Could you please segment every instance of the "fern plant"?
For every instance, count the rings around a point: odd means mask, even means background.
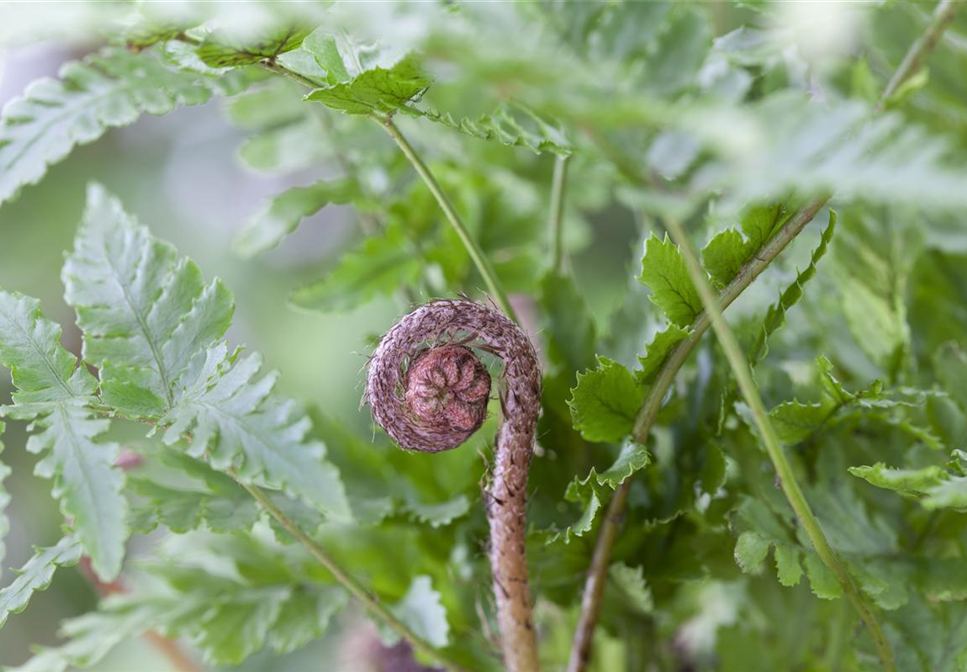
[[[45,16],[48,35],[91,19],[105,43],[5,104],[0,122],[0,227],[11,231],[54,165],[116,128],[216,99],[241,143],[238,161],[282,187],[217,243],[243,270],[225,282],[157,236],[160,215],[137,206],[136,190],[107,189],[93,176],[59,275],[66,311],[11,274],[0,291],[0,362],[10,373],[10,399],[0,410],[9,439],[0,464],[0,561],[25,554],[20,529],[39,545],[17,571],[0,576],[0,663],[18,671],[96,668],[139,641],[170,669],[294,669],[611,670],[899,670],[949,672],[967,669],[967,328],[962,215],[967,202],[961,70],[967,19],[956,0],[932,7],[831,5],[801,16],[780,3],[701,4],[662,2],[399,5],[300,3],[284,7],[92,5],[73,17]],[[370,338],[336,351],[321,334],[285,333],[261,355],[239,343],[256,299],[319,315],[322,333],[361,309],[379,316]],[[359,230],[321,269],[251,289],[306,241],[333,206],[347,206]],[[58,637],[8,635],[41,590],[69,594],[73,565],[99,598],[94,608],[62,614]],[[330,395],[369,406],[352,414],[295,391],[274,370],[288,349]],[[58,538],[45,534],[19,496],[31,462],[58,506]],[[824,20],[849,29],[816,53],[808,38]],[[361,352],[359,374],[341,376],[339,363]]]

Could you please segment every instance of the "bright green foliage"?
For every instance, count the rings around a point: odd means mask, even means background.
[[[881,381],[874,381],[867,389],[854,393],[847,391],[832,373],[832,363],[821,355],[817,360],[817,375],[822,393],[821,401],[813,403],[803,403],[797,400],[785,402],[774,407],[770,412],[774,427],[781,441],[790,444],[798,443],[815,436],[817,432],[831,425],[865,412],[885,422],[894,423],[905,423],[904,412],[923,402],[925,396],[922,392],[911,389],[902,389],[895,391],[884,391]],[[931,444],[935,443],[930,432],[917,432],[914,426],[905,424],[904,428]]]
[[[629,441],[624,444],[616,460],[606,469],[598,473],[593,468],[588,477],[579,481],[576,479],[572,484],[579,483],[583,485],[592,481],[602,486],[606,486],[615,489],[635,473],[651,464],[651,456],[644,446]]]
[[[812,252],[809,265],[803,270],[798,272],[795,281],[783,291],[776,303],[769,307],[762,323],[762,329],[758,333],[749,350],[749,360],[754,364],[763,359],[768,353],[768,338],[785,324],[787,312],[804,296],[804,286],[816,273],[818,263],[826,253],[834,233],[837,219],[835,212],[830,211],[829,223],[822,233],[820,241],[816,248]]]
[[[216,30],[206,35],[203,42],[197,50],[197,55],[206,65],[216,68],[234,67],[242,65],[254,64],[264,59],[270,59],[299,47],[309,31],[305,28],[286,26],[262,28],[256,31],[246,30]]]
[[[714,285],[719,288],[726,286],[736,275],[748,258],[751,245],[736,228],[729,228],[720,232],[713,237],[702,251],[702,259],[704,267],[708,272]]]
[[[918,469],[904,469],[890,468],[879,462],[873,466],[851,467],[849,472],[875,486],[895,491],[904,496],[919,500],[923,507],[930,510],[948,508],[962,511],[967,510],[967,455],[962,451],[956,450],[947,470],[934,465]]]
[[[350,114],[365,115],[376,113],[387,113],[400,109],[423,92],[431,83],[419,66],[416,57],[406,56],[388,68],[376,67],[366,70],[346,81],[342,81],[328,88],[316,89],[306,96],[307,100],[319,102],[330,108]]]
[[[549,272],[541,281],[541,299],[548,316],[546,337],[548,342],[549,355],[552,360],[560,362],[569,370],[578,371],[593,365],[596,333],[594,323],[589,320],[588,308],[572,278]]]
[[[446,611],[440,601],[440,594],[433,589],[430,577],[426,576],[416,576],[406,593],[400,601],[390,607],[394,615],[408,625],[412,631],[432,644],[437,647],[444,647],[448,644],[450,627],[446,617]]]
[[[290,4],[238,31],[246,16],[215,4],[183,13],[109,4],[97,26],[118,49],[106,49],[29,88],[0,122],[0,201],[9,199],[75,148],[139,117],[250,89],[224,108],[242,138],[237,157],[277,194],[249,218],[234,246],[241,258],[282,247],[267,263],[241,268],[219,236],[203,241],[224,277],[236,277],[247,320],[238,330],[266,347],[265,361],[314,368],[359,351],[395,320],[395,305],[462,294],[483,300],[486,283],[435,197],[380,123],[392,116],[495,271],[542,360],[542,408],[528,491],[528,553],[543,667],[564,669],[598,533],[618,523],[589,671],[693,668],[702,672],[878,669],[869,632],[793,513],[722,356],[678,248],[662,235],[662,224],[675,217],[690,234],[710,281],[731,302],[725,317],[746,349],[794,477],[831,546],[884,630],[902,672],[961,672],[967,664],[967,455],[967,241],[959,214],[965,204],[964,11],[927,48],[920,70],[876,111],[886,83],[929,24],[931,7],[882,2],[858,12],[828,3],[737,3],[624,2],[590,3]],[[23,670],[111,666],[110,650],[150,629],[193,645],[209,664],[283,670],[302,661],[280,655],[309,644],[308,659],[324,661],[366,606],[339,615],[350,595],[251,495],[254,486],[413,631],[471,672],[503,669],[492,640],[494,613],[481,482],[490,475],[500,405],[466,447],[429,456],[398,451],[368,420],[330,402],[359,399],[361,375],[336,368],[289,383],[310,403],[323,386],[332,393],[318,411],[281,396],[261,357],[226,343],[235,298],[124,212],[119,202],[96,185],[62,276],[84,340],[82,362],[59,345],[60,330],[40,317],[32,300],[0,293],[0,359],[13,369],[14,401],[2,414],[31,422],[29,449],[41,452],[39,474],[52,478],[70,531],[58,546],[40,551],[0,594],[0,622],[48,584],[56,568],[90,554],[100,576],[117,573],[127,532],[154,535],[126,593],[63,625],[64,646],[42,650]],[[361,227],[357,235],[318,236],[319,248],[293,250],[288,235],[329,204],[349,205]],[[317,277],[290,301],[298,308],[350,315],[299,316],[276,338],[264,304]],[[207,133],[214,117],[185,117],[150,133]],[[154,182],[144,190],[176,201],[172,211],[219,221]],[[826,197],[842,218],[805,224],[800,213]],[[52,11],[44,31],[86,38],[85,28]],[[807,225],[780,253],[771,245],[792,220]],[[569,156],[564,190],[554,180],[555,156]],[[21,467],[12,424],[3,458]],[[0,26],[0,42],[19,37],[16,17]],[[618,516],[603,517],[616,491],[626,498]],[[736,297],[751,263],[763,274]],[[153,427],[147,439],[130,440],[134,422]],[[111,465],[123,440],[125,473]],[[387,644],[398,636],[375,623]]]
[[[686,329],[673,325],[669,325],[663,330],[655,334],[654,338],[645,348],[645,355],[638,358],[640,367],[636,372],[640,381],[647,384],[652,382],[666,358],[673,348],[690,336],[690,332]]]
[[[672,324],[682,328],[687,327],[702,310],[701,302],[697,293],[689,278],[684,259],[679,249],[669,239],[667,235],[662,239],[653,235],[646,241],[640,281],[652,290],[651,301],[658,306]]]
[[[459,495],[453,499],[443,502],[431,504],[416,503],[408,505],[407,510],[418,522],[427,524],[434,528],[445,526],[468,513],[471,506],[469,499],[463,495]]]
[[[881,223],[871,219],[852,218],[844,222],[841,245],[837,249],[838,270],[841,277],[842,306],[851,330],[858,344],[871,359],[887,372],[893,374],[910,341],[910,329],[907,322],[907,311],[903,295],[909,270],[901,251],[905,247],[918,245],[916,229],[885,228]]]
[[[180,259],[172,246],[152,238],[148,230],[125,212],[120,202],[97,184],[88,189],[88,202],[72,255],[68,258],[63,271],[67,302],[77,309],[79,326],[84,333],[84,359],[100,368],[101,392],[106,402],[135,417],[158,417],[172,407],[186,385],[179,379],[192,360],[226,332],[234,310],[233,296],[218,279],[207,285],[199,268],[190,260]]]
[[[21,569],[17,578],[11,583],[0,591],[0,627],[2,627],[11,613],[17,613],[25,609],[34,592],[46,590],[49,586],[57,567],[74,565],[81,559],[82,546],[76,536],[66,536],[53,547],[37,549],[36,553]]]
[[[618,442],[630,433],[643,398],[643,389],[627,369],[611,360],[599,356],[597,369],[578,374],[576,386],[568,403],[573,417],[574,426],[586,440]]]
[[[110,128],[131,124],[143,113],[161,115],[183,105],[196,105],[207,101],[214,90],[230,91],[233,85],[229,82],[210,81],[196,74],[169,68],[150,52],[134,54],[122,49],[108,48],[81,61],[68,63],[61,69],[58,80],[48,79],[40,80],[29,87],[22,98],[15,99],[5,106],[0,123],[0,204],[14,197],[21,187],[38,182],[50,166],[66,157],[76,145],[90,143],[102,136]]]
[[[377,296],[390,294],[401,286],[411,283],[419,276],[421,264],[401,226],[392,225],[378,235],[366,239],[357,250],[347,253],[329,275],[311,284],[296,290],[291,299],[293,304],[299,307],[328,311],[344,310]]]
[[[424,92],[432,82],[420,67],[416,54],[401,54],[393,50],[356,44],[345,33],[331,32],[324,27],[316,30],[303,42],[303,49],[312,55],[318,65],[324,70],[328,86],[314,90],[306,96],[306,100],[320,102],[332,109],[355,115],[367,115],[375,113],[389,113],[401,109]]]
[[[242,257],[251,257],[274,247],[284,238],[295,230],[303,219],[316,213],[329,204],[345,204],[359,197],[358,185],[352,180],[344,179],[332,181],[321,181],[309,186],[292,188],[271,199],[239,235],[235,242],[235,251]]]
[[[438,123],[472,137],[484,140],[495,141],[508,146],[524,147],[536,153],[550,152],[559,155],[567,156],[574,150],[565,134],[527,108],[499,108],[495,112],[471,119],[467,118],[454,119],[450,114],[427,109],[418,109],[411,106],[401,108],[402,112]]]
[[[311,577],[305,558],[293,558],[276,546],[251,536],[209,537],[194,535],[172,543],[166,555],[146,567],[154,586],[138,595],[114,597],[103,602],[99,610],[64,623],[63,634],[71,639],[59,649],[43,649],[24,670],[63,670],[72,665],[93,666],[118,643],[152,629],[173,637],[183,637],[201,649],[207,662],[234,665],[267,646],[281,653],[297,649],[325,632],[333,615],[344,607],[348,598],[343,590]],[[191,560],[180,559],[189,548]],[[218,569],[210,570],[216,560]]]
[[[176,444],[185,435],[190,435],[188,453],[191,457],[206,458],[216,469],[236,472],[244,482],[263,483],[286,491],[307,501],[337,519],[346,519],[351,515],[344,490],[335,467],[325,462],[325,448],[321,443],[306,439],[311,424],[292,401],[277,398],[272,393],[278,376],[273,373],[259,377],[262,361],[258,353],[242,358],[238,352],[230,352],[224,343],[208,350],[205,360],[198,359],[185,371],[182,380],[183,388],[176,405],[159,421],[167,428],[162,439],[166,444]]]
[[[256,503],[244,489],[230,477],[215,471],[202,462],[171,450],[156,450],[148,453],[149,459],[127,478],[128,490],[136,494],[139,500],[132,506],[131,521],[132,528],[139,533],[146,534],[161,524],[177,534],[204,527],[215,532],[226,532],[251,529],[260,514]],[[186,482],[174,486],[165,482],[165,469],[173,469],[187,477]]]
[[[74,251],[63,269],[68,301],[77,307],[80,325],[85,335],[85,359],[101,365],[102,399],[126,415],[160,421],[166,429],[163,440],[170,445],[190,434],[189,455],[198,458],[207,457],[215,469],[236,471],[245,482],[260,482],[289,491],[338,519],[351,515],[336,468],[324,462],[324,445],[306,439],[309,423],[292,402],[272,395],[276,380],[274,373],[258,378],[262,360],[256,353],[244,359],[219,340],[229,325],[234,306],[231,294],[219,280],[206,284],[199,268],[190,260],[178,258],[174,248],[155,239],[124,212],[119,202],[96,185],[89,190],[89,203]]]
[[[110,581],[120,572],[128,532],[125,522],[126,503],[122,495],[123,474],[112,465],[119,452],[118,444],[95,441],[109,427],[109,421],[95,418],[90,406],[95,403],[96,381],[60,343],[61,328],[42,316],[38,301],[18,294],[0,292],[0,362],[11,370],[15,386],[14,404],[0,409],[0,413],[11,418],[30,421],[35,429],[26,446],[30,452],[44,455],[35,470],[35,474],[54,480],[53,495],[60,501],[62,513],[69,518],[98,575]]]

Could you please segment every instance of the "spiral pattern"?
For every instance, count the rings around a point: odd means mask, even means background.
[[[454,448],[465,442],[484,422],[491,384],[490,374],[470,347],[496,355],[504,364],[499,386],[502,420],[496,439],[494,468],[484,493],[491,538],[490,557],[505,666],[512,672],[533,672],[539,669],[526,562],[526,488],[540,410],[541,377],[535,348],[518,326],[495,308],[465,299],[431,302],[403,317],[381,340],[370,361],[366,394],[374,419],[402,447],[423,452],[437,452]]]

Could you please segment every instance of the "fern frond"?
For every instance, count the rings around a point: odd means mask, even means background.
[[[37,183],[52,165],[62,160],[77,146],[95,141],[111,128],[132,124],[142,114],[163,115],[180,106],[202,104],[216,91],[228,91],[230,84],[197,74],[168,67],[150,50],[135,54],[120,48],[106,48],[79,61],[69,62],[61,68],[58,79],[46,78],[32,83],[22,96],[11,101],[4,107],[0,124],[0,204],[16,196],[23,186]]]
[[[0,363],[10,368],[16,388],[13,405],[0,408],[0,415],[28,421],[35,430],[26,446],[30,452],[45,455],[34,470],[39,476],[54,479],[53,495],[60,501],[62,513],[70,520],[85,550],[91,556],[93,569],[102,579],[112,579],[120,572],[128,530],[125,523],[126,503],[121,493],[125,476],[113,464],[119,452],[118,444],[94,440],[108,429],[109,421],[96,418],[90,407],[95,404],[96,380],[60,345],[61,327],[43,317],[37,299],[0,291]]]

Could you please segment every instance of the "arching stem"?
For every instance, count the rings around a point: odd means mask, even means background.
[[[681,225],[676,219],[669,217],[666,221],[668,231],[683,253],[691,280],[699,295],[745,400],[749,407],[755,424],[768,455],[775,469],[778,483],[801,525],[823,563],[832,571],[846,596],[870,631],[885,672],[895,672],[896,666],[892,652],[875,613],[864,598],[854,580],[829,544],[818,520],[812,511],[799,484],[794,471],[786,456],[752,376],[752,372],[735,336],[725,319],[701,266]]]
[[[505,668],[512,672],[538,672],[539,659],[526,560],[526,489],[540,407],[541,377],[536,352],[525,334],[507,316],[488,306],[468,300],[430,302],[402,318],[381,340],[370,361],[366,395],[376,421],[403,448],[433,453],[458,447],[480,426],[485,411],[490,378],[465,344],[469,343],[502,359],[504,367],[500,395],[502,422],[496,438],[493,470],[483,496],[490,529],[490,559]]]

